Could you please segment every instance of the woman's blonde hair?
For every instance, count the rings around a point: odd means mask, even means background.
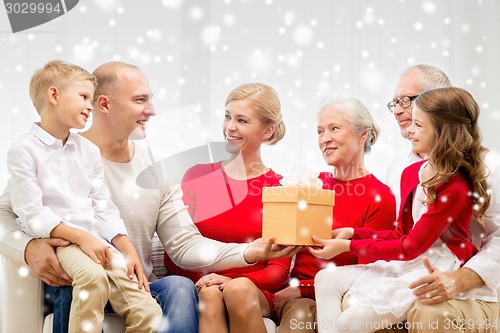
[[[31,77],[29,89],[30,96],[33,104],[39,113],[45,102],[45,94],[48,88],[52,86],[62,89],[69,83],[79,80],[88,80],[93,83],[95,89],[97,86],[97,81],[94,75],[93,75],[83,68],[79,66],[59,60],[54,60],[49,62],[43,67],[34,72],[33,76]]]
[[[262,125],[275,125],[275,130],[271,137],[264,142],[270,145],[277,144],[284,136],[286,131],[285,125],[282,119],[281,108],[281,104],[277,92],[270,86],[260,83],[245,83],[232,90],[227,97],[225,103],[226,107],[231,101],[245,100],[249,106],[260,114],[260,120]]]
[[[427,91],[420,95],[415,102],[417,107],[429,116],[433,125],[436,136],[436,143],[428,157],[437,174],[422,184],[427,189],[430,204],[436,199],[435,187],[447,181],[452,174],[460,172],[467,177],[474,193],[475,201],[474,215],[479,223],[484,227],[482,219],[489,205],[490,197],[486,181],[487,173],[484,163],[484,157],[487,149],[481,145],[481,137],[478,122],[480,110],[478,105],[470,93],[463,89],[454,87],[447,87]]]

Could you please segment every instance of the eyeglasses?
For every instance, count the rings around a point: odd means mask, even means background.
[[[393,113],[395,108],[398,103],[400,107],[404,109],[410,107],[412,103],[412,101],[416,99],[419,95],[415,95],[413,96],[404,96],[397,100],[390,101],[387,105],[388,108],[391,113]]]

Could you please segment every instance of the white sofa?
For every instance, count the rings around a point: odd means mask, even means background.
[[[3,315],[2,332],[7,333],[52,333],[52,313],[44,318],[43,313],[43,290],[41,281],[35,276],[27,266],[21,265],[10,259],[2,256],[2,261],[4,274],[3,289]],[[106,314],[103,326],[105,333],[124,333],[125,327],[123,319],[117,315],[113,314]],[[271,320],[265,319],[266,328],[268,333],[276,333],[276,326]]]
[[[4,309],[3,314],[2,332],[17,333],[24,333],[28,332],[39,333],[52,333],[52,313],[45,318],[43,317],[43,289],[41,281],[35,276],[27,266],[21,266],[16,262],[8,258],[2,257],[2,261],[4,273],[3,298]],[[105,333],[123,333],[125,329],[124,320],[116,314],[107,314],[104,323],[104,329]]]

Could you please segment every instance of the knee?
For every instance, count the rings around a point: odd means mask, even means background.
[[[151,301],[147,302],[141,310],[135,311],[135,315],[141,316],[139,317],[140,322],[150,329],[155,332],[160,331],[159,327],[160,327],[166,324],[163,321],[163,312],[160,306],[156,302],[152,297]]]
[[[258,294],[257,296],[258,289],[253,282],[246,278],[237,278],[228,282],[225,286],[223,292],[223,297],[226,304],[233,304],[236,306],[240,306],[248,300],[258,300]]]
[[[83,267],[75,272],[73,279],[75,281],[75,285],[80,286],[83,288],[91,290],[96,289],[109,289],[108,277],[105,270],[102,266],[96,264],[92,269],[88,269],[88,267]]]
[[[290,300],[284,307],[282,311],[282,324],[284,321],[284,324],[294,322],[313,323],[316,319],[316,303],[314,300],[306,298],[300,298],[298,299]]]
[[[329,268],[327,268],[319,271],[315,276],[314,282],[315,288],[316,293],[319,293],[324,292],[329,290],[335,278],[334,270]]]
[[[172,275],[160,279],[156,281],[151,284],[151,292],[155,294],[161,298],[165,297],[169,298],[190,299],[194,296],[196,299],[196,289],[193,282],[189,279],[181,276],[176,276]]]
[[[440,328],[443,323],[450,322],[453,318],[453,314],[445,308],[443,308],[442,304],[430,305],[425,305],[420,302],[416,301],[412,307],[408,312],[407,317],[407,321],[409,324],[410,332],[425,332],[424,328],[428,328],[434,325],[439,325]]]
[[[425,305],[420,302],[416,301],[408,313],[407,320],[413,322],[420,322],[424,320],[435,321],[436,319],[440,320],[449,317],[449,313],[448,313],[438,306],[432,305]]]
[[[222,293],[217,286],[210,286],[201,288],[198,294],[199,300],[199,312],[205,316],[205,317],[209,317],[218,313],[223,310],[225,311],[225,307],[222,295]]]

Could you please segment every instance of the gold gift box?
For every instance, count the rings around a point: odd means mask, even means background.
[[[335,195],[336,191],[297,186],[285,186],[281,187],[264,187],[262,196],[263,208],[263,223],[262,238],[265,243],[269,238],[274,237],[276,244],[299,245],[315,245],[311,238],[312,234],[324,239],[331,239],[333,210]]]

